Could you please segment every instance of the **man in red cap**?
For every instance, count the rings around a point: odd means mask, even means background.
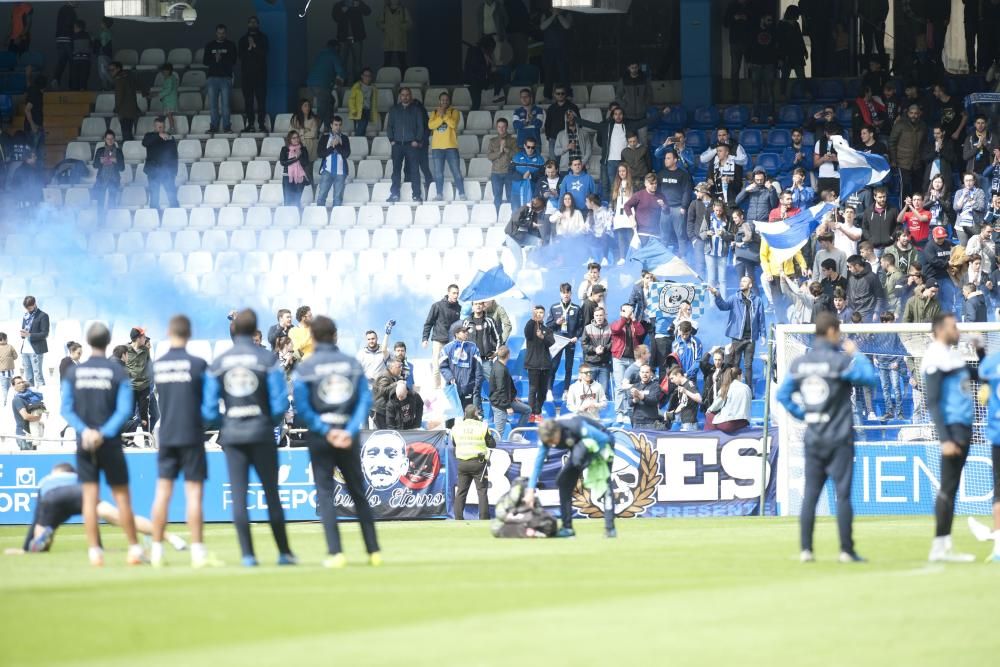
[[[131,342],[127,349],[124,359],[125,366],[132,387],[135,405],[135,413],[141,422],[143,429],[148,432],[151,430],[150,420],[151,366],[150,343],[143,328],[135,327],[130,330],[130,338]]]
[[[950,279],[947,272],[952,249],[947,228],[943,226],[934,226],[931,235],[932,241],[925,246],[921,262],[924,278],[935,278],[939,283],[941,292],[939,298],[943,312],[953,312],[954,284]]]

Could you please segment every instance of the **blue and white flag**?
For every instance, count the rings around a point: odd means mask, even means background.
[[[824,215],[836,208],[833,204],[824,202],[805,209],[784,220],[769,222],[754,222],[757,231],[770,247],[772,252],[772,257],[777,261],[784,262],[794,257],[799,250],[807,243]]]
[[[840,201],[844,200],[851,195],[870,185],[877,184],[884,180],[889,173],[890,167],[885,157],[876,154],[860,152],[850,147],[846,140],[842,136],[836,135],[831,140],[837,153],[840,179]]]
[[[476,275],[460,295],[460,301],[467,302],[480,301],[497,298],[501,296],[516,296],[524,299],[524,294],[516,288],[514,280],[506,273],[500,264],[486,271],[478,270]]]

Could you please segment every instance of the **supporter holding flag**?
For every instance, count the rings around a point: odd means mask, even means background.
[[[865,187],[882,182],[888,175],[890,170],[888,161],[882,156],[875,153],[863,153],[850,147],[842,136],[836,135],[829,139],[836,152],[840,184],[839,196],[842,200]]]

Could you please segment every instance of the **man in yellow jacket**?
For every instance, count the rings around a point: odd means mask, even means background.
[[[458,147],[458,130],[461,119],[459,111],[451,106],[451,96],[446,92],[442,92],[439,97],[439,104],[429,116],[428,126],[432,133],[430,146],[434,180],[436,187],[435,201],[443,201],[444,169],[446,161],[451,172],[456,193],[455,200],[464,200],[465,196],[460,157]]]
[[[766,240],[762,238],[760,244],[760,254],[762,273],[762,281],[769,291],[771,304],[779,322],[785,322],[787,314],[788,300],[783,292],[784,286],[783,275],[791,277],[796,276],[796,265],[801,276],[810,277],[810,272],[801,250],[790,258],[782,262],[777,252],[770,247]]]
[[[377,89],[373,82],[374,76],[371,68],[366,67],[362,70],[360,80],[354,83],[349,93],[348,100],[348,116],[354,123],[354,135],[365,138],[369,122],[378,124],[380,116],[378,110]],[[326,118],[321,118],[321,122],[326,123],[330,120]]]
[[[455,516],[457,520],[463,520],[466,499],[471,483],[475,479],[477,487],[479,520],[489,520],[489,510],[487,493],[488,483],[485,478],[488,459],[488,449],[495,447],[496,443],[486,423],[482,420],[477,407],[472,405],[465,407],[464,420],[455,424],[451,430],[451,437],[454,445],[458,471],[458,481],[454,504]]]

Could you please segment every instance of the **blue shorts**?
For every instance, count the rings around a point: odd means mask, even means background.
[[[159,479],[175,480],[182,472],[186,481],[197,482],[204,482],[207,478],[207,456],[203,444],[195,446],[173,446],[161,447],[158,452],[158,475]]]
[[[104,472],[105,480],[109,486],[120,486],[127,485],[129,481],[129,474],[120,438],[105,442],[94,452],[88,452],[78,448],[76,455],[76,466],[80,483],[100,483],[100,472]]]
[[[55,528],[64,523],[74,516],[82,514],[82,490],[80,485],[74,484],[52,489],[39,500],[35,523],[40,526]]]

